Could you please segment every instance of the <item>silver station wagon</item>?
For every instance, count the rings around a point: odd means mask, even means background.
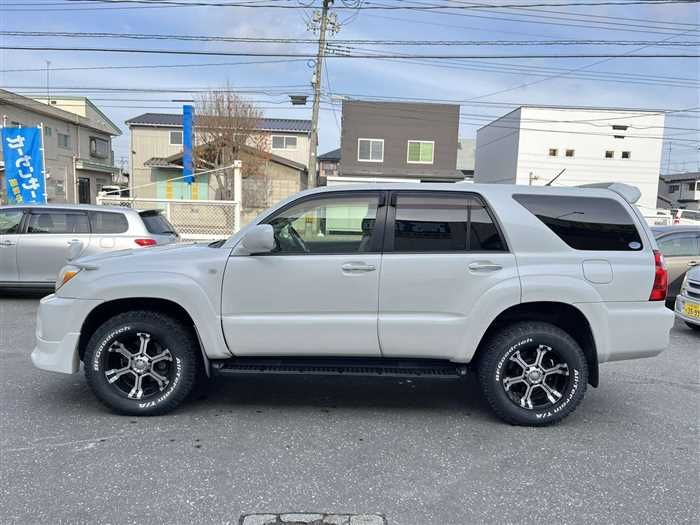
[[[102,252],[167,244],[178,241],[179,235],[159,210],[138,211],[126,208],[80,205],[21,205],[0,207],[0,288],[49,288],[54,286],[58,272],[68,259],[98,254]]]

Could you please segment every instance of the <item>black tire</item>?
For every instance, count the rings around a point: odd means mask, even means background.
[[[487,341],[481,350],[477,365],[477,371],[482,391],[487,401],[498,417],[513,425],[544,426],[558,422],[573,412],[584,397],[588,380],[588,367],[583,351],[573,338],[560,328],[544,322],[518,322],[505,327]],[[527,369],[521,365],[528,365]]]
[[[700,331],[700,325],[694,324],[689,322],[685,322],[688,327],[696,331]]]
[[[136,416],[151,416],[164,414],[176,408],[189,396],[196,384],[202,368],[199,344],[194,334],[178,320],[161,313],[149,311],[131,311],[114,316],[99,327],[89,340],[83,359],[86,378],[88,383],[99,400],[117,413]],[[144,349],[144,353],[135,353],[140,349]]]

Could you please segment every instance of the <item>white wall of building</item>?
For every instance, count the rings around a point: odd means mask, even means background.
[[[477,145],[475,182],[490,182],[544,185],[565,168],[563,173],[554,184],[568,186],[602,182],[620,182],[637,186],[642,193],[639,205],[650,208],[656,207],[661,156],[664,130],[664,114],[631,110],[537,107],[522,107],[477,131]],[[628,126],[627,129],[613,129],[613,126]],[[606,151],[612,151],[612,158],[606,158]],[[553,156],[549,150],[557,150]]]

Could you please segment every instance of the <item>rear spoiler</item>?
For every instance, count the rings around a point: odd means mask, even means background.
[[[628,202],[631,204],[635,204],[641,197],[641,192],[637,187],[622,183],[614,182],[610,182],[608,183],[597,183],[587,184],[576,186],[583,188],[589,188],[608,189],[617,193],[621,196]]]

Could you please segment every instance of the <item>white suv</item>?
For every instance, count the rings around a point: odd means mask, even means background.
[[[75,374],[82,360],[87,380],[98,398],[120,414],[159,415],[179,406],[200,382],[214,374],[268,373],[371,374],[387,376],[461,376],[474,369],[486,398],[497,415],[513,424],[542,425],[558,421],[576,409],[588,385],[598,385],[598,364],[609,361],[655,356],[667,346],[674,314],[663,306],[667,287],[664,261],[641,214],[619,193],[606,189],[537,188],[503,185],[379,184],[347,187],[337,186],[307,191],[282,202],[226,241],[120,252],[82,260],[62,270],[55,294],[42,299],[38,314],[37,345],[31,357],[37,368]]]

